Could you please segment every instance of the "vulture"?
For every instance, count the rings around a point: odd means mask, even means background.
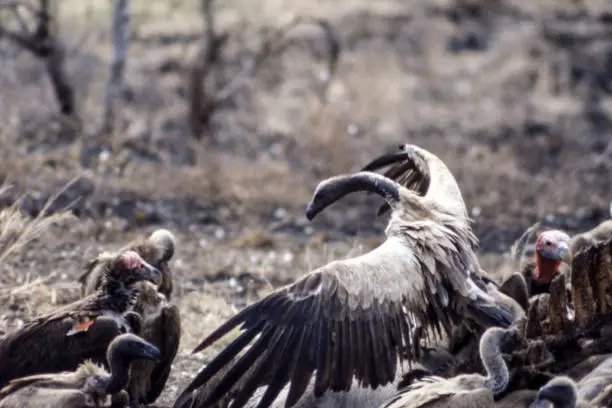
[[[136,252],[147,262],[160,270],[162,277],[161,284],[157,287],[148,281],[140,282],[137,287],[139,293],[136,299],[133,310],[141,316],[143,320],[141,336],[160,350],[162,356],[156,361],[139,361],[133,363],[128,391],[132,402],[143,404],[151,404],[160,396],[170,373],[172,363],[178,351],[181,331],[181,323],[179,311],[177,306],[169,303],[173,287],[172,276],[168,264],[174,254],[176,246],[176,241],[172,233],[165,229],[158,229],[146,238],[140,238],[129,244],[119,251],[132,250]],[[108,263],[117,254],[110,252],[103,252],[87,264],[86,271],[79,279],[82,285],[82,295],[87,295],[100,287],[103,271]]]
[[[552,403],[552,408],[606,408],[611,406],[612,402],[612,386],[608,385],[602,392],[593,399],[589,401],[584,400],[579,397],[579,390],[577,384],[567,376],[560,376],[554,378],[538,390],[536,397],[529,408],[549,408]]]
[[[362,388],[375,388],[394,382],[399,359],[415,360],[419,354],[420,340],[426,345],[449,332],[452,326],[469,317],[483,326],[509,326],[515,319],[514,311],[488,294],[479,274],[473,249],[476,243],[457,183],[443,162],[431,153],[416,146],[409,146],[400,159],[409,162],[428,183],[425,194],[409,189],[382,175],[367,171],[333,177],[320,183],[307,207],[306,216],[311,220],[325,208],[349,193],[363,191],[374,192],[385,199],[392,211],[384,242],[372,251],[353,258],[333,261],[308,273],[293,283],[276,290],[264,298],[246,307],[215,330],[196,347],[194,353],[203,350],[239,326],[241,331],[209,364],[200,371],[175,402],[174,408],[201,408],[209,406],[232,392],[232,408],[243,407],[259,387],[268,386],[257,407],[269,407],[284,387],[289,384],[285,407],[293,407],[303,394],[314,374],[314,396],[319,397],[328,391],[349,391],[355,378]],[[206,384],[210,382],[216,382],[212,390]]]
[[[161,275],[158,270],[143,260],[136,252],[129,250],[119,254],[105,266],[100,288],[84,298],[69,304],[49,314],[38,317],[28,322],[20,328],[7,334],[0,339],[0,388],[13,379],[40,373],[53,373],[73,370],[86,359],[92,359],[95,363],[106,364],[106,348],[114,338],[123,333],[130,332],[138,332],[141,328],[140,316],[131,311],[137,295],[136,284],[141,281],[159,282]]]
[[[172,364],[179,348],[181,329],[181,321],[178,306],[168,303],[164,295],[157,291],[157,288],[148,282],[144,282],[138,300],[133,309],[143,317],[142,337],[159,348],[161,355],[157,361],[137,361],[133,363],[129,385],[127,389],[132,403],[151,404],[157,399],[163,390],[169,376]]]
[[[168,265],[174,254],[176,245],[176,240],[173,234],[169,231],[165,229],[158,229],[146,238],[140,237],[116,252],[123,252],[127,250],[132,250],[136,252],[147,262],[161,272],[162,278],[161,282],[158,287],[158,291],[164,295],[168,301],[171,299],[173,287],[172,273]],[[81,292],[84,297],[99,288],[103,275],[104,265],[115,257],[116,253],[105,251],[87,263],[85,272],[78,279],[82,286]]]
[[[0,391],[0,408],[93,408],[104,407],[123,408],[128,406],[129,399],[127,393],[123,390],[127,384],[129,373],[129,365],[131,361],[141,359],[154,360],[160,356],[159,349],[134,334],[122,334],[114,339],[108,347],[107,356],[107,361],[110,368],[110,374],[102,367],[90,361],[86,361],[79,365],[76,371],[71,371],[48,374],[40,374],[14,379]]]
[[[565,232],[558,230],[547,230],[541,232],[538,236],[536,241],[534,258],[525,265],[522,270],[522,274],[527,286],[529,296],[532,296],[543,293],[548,293],[550,288],[550,283],[557,273],[564,273],[568,279],[569,271],[572,261],[572,253],[570,249],[570,237]],[[512,296],[515,281],[521,277],[516,274],[511,274],[501,283],[500,288],[503,292]],[[565,269],[560,267],[565,265]]]
[[[448,379],[436,376],[426,377],[402,390],[382,408],[431,408],[454,407],[458,408],[493,407],[495,403],[494,396],[504,391],[509,382],[510,374],[507,366],[502,356],[502,349],[510,350],[516,347],[520,341],[519,333],[515,328],[505,329],[498,327],[492,327],[487,329],[481,337],[479,343],[479,350],[483,365],[486,371],[486,376],[479,374],[463,374]]]

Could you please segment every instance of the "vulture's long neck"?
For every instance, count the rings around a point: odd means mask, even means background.
[[[106,392],[111,395],[120,392],[127,385],[129,378],[129,364],[119,351],[120,350],[112,350],[107,357],[110,369],[110,376],[108,377],[108,381],[106,385]]]
[[[507,386],[509,381],[509,370],[502,356],[500,348],[500,343],[503,332],[501,331],[487,331],[482,336],[480,344],[480,353],[487,375],[486,383],[492,390],[494,394],[497,394],[504,390]]]

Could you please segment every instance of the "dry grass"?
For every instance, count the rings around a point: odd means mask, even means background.
[[[22,251],[31,241],[41,238],[51,225],[67,219],[72,218],[72,214],[67,210],[49,215],[48,210],[51,205],[62,192],[61,190],[57,195],[49,199],[42,211],[35,217],[25,217],[21,212],[19,202],[15,203],[9,207],[0,210],[0,264],[4,263],[8,257]],[[0,198],[11,190],[9,186],[0,186]]]

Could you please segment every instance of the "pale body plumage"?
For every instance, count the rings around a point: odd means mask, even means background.
[[[474,251],[476,243],[459,189],[451,173],[437,157],[413,145],[405,160],[425,166],[428,187],[425,196],[409,189],[384,176],[367,171],[328,179],[319,185],[307,210],[307,217],[312,218],[325,208],[348,193],[359,191],[372,191],[384,197],[393,211],[386,231],[387,239],[377,248],[358,257],[334,261],[312,271],[294,283],[279,289],[241,311],[207,337],[194,351],[204,349],[242,323],[242,333],[202,370],[177,399],[175,408],[206,407],[233,393],[234,407],[244,406],[258,388],[269,385],[258,406],[269,406],[288,383],[287,406],[293,406],[304,393],[314,374],[314,395],[318,397],[329,391],[348,391],[356,378],[368,389],[394,382],[398,359],[409,358],[417,353],[419,340],[430,343],[439,339],[465,318],[472,319],[477,326],[486,327],[497,324],[507,326],[516,318],[514,311],[488,293],[486,275],[480,271]],[[216,383],[212,391],[200,392],[210,383]],[[238,358],[239,353],[250,344],[249,351]]]

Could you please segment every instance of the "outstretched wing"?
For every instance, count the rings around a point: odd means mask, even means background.
[[[365,387],[375,387],[389,383],[395,378],[397,362],[407,350],[408,359],[418,354],[419,338],[413,334],[413,328],[420,325],[428,327],[433,326],[438,334],[451,328],[450,314],[442,308],[449,303],[449,296],[439,274],[432,273],[433,265],[418,259],[401,238],[391,237],[376,249],[359,257],[330,263],[308,274],[293,284],[280,289],[244,309],[212,333],[194,351],[202,350],[241,324],[242,333],[199,373],[175,403],[175,407],[181,407],[184,401],[193,397],[192,392],[216,376],[227,364],[233,364],[204,402],[198,399],[198,407],[206,407],[214,403],[231,391],[235,391],[232,407],[243,407],[259,386],[268,385],[258,407],[268,407],[286,384],[291,384],[285,406],[292,407],[303,394],[312,376],[316,372],[314,392],[318,397],[328,390],[341,391],[349,390],[354,377]],[[241,357],[236,356],[249,345],[249,349]]]
[[[423,157],[411,150],[405,151],[403,145],[399,146],[400,152],[392,153],[379,156],[373,160],[361,169],[363,171],[375,171],[393,164],[395,164],[382,175],[393,180],[407,188],[416,192],[423,197],[426,194],[430,184],[430,177],[429,168]],[[381,215],[390,210],[389,204],[385,202],[379,208],[377,215]]]
[[[365,166],[364,171],[374,171],[390,165],[395,164],[383,175],[412,190],[423,196],[430,202],[435,203],[436,207],[449,215],[455,216],[461,222],[468,223],[468,213],[459,187],[455,178],[444,162],[435,155],[428,151],[415,145],[406,144],[399,147],[400,151],[393,154],[382,155]],[[379,215],[387,211],[389,207],[385,204],[379,210]]]

